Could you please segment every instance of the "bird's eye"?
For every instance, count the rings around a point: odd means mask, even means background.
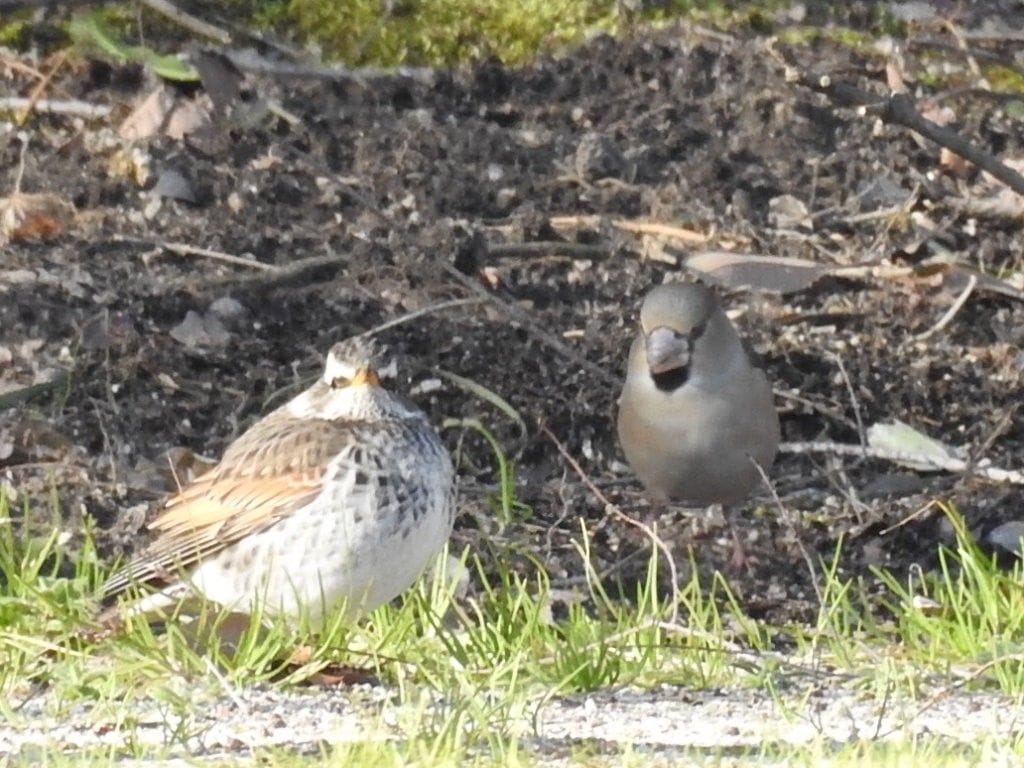
[[[351,379],[341,376],[337,376],[330,381],[330,387],[333,389],[341,389],[349,386],[351,382]]]

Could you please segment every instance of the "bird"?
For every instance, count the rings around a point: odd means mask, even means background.
[[[333,345],[327,357],[322,376],[306,390],[255,423],[226,449],[218,464],[172,496],[149,526],[156,537],[102,586],[107,623],[139,615],[147,616],[196,597],[234,614],[303,619],[315,631],[339,605],[346,621],[355,619],[404,592],[442,549],[452,532],[454,513],[454,475],[449,453],[420,408],[380,385],[380,349],[370,341],[357,337]],[[118,605],[119,596],[133,586],[153,588],[138,598]]]
[[[755,363],[711,288],[699,283],[667,283],[653,288],[644,298],[640,311],[640,328],[629,351],[627,374],[618,405],[617,432],[626,459],[644,488],[658,499],[684,502],[703,507],[718,504],[726,506],[741,502],[760,480],[759,466],[766,470],[775,458],[780,438],[780,427],[770,384],[763,370]]]

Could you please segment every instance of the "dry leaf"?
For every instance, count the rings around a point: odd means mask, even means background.
[[[132,141],[145,139],[162,134],[179,141],[186,135],[210,123],[209,110],[196,99],[187,99],[175,96],[173,92],[161,85],[141,101],[119,127],[118,132],[122,138]]]
[[[834,267],[796,258],[741,254],[723,251],[702,251],[687,257],[684,262],[685,267],[700,273],[711,281],[735,289],[753,289],[772,293],[787,294],[807,289],[824,276],[830,273]]]
[[[786,194],[771,199],[768,204],[768,220],[771,225],[778,228],[787,229],[801,228],[808,229],[813,229],[813,221],[805,204],[795,196]]]
[[[170,331],[170,336],[180,343],[189,348],[202,347],[222,347],[230,341],[230,334],[222,322],[216,315],[209,313],[202,315],[193,310],[188,310],[185,319]]]
[[[974,167],[971,163],[955,152],[945,147],[940,149],[938,166],[957,178],[967,178],[972,172]]]
[[[881,423],[872,425],[867,431],[867,442],[870,447],[896,454],[904,454],[905,458],[893,459],[896,463],[918,471],[942,471],[942,465],[949,460],[963,460],[962,452],[946,445],[918,431],[902,421],[896,420],[888,424]]]
[[[107,161],[106,173],[112,178],[124,178],[130,180],[138,186],[143,187],[148,183],[151,173],[151,159],[148,153],[138,147],[129,147],[115,152]]]
[[[0,198],[0,246],[10,242],[33,240],[48,240],[62,235],[70,226],[74,218],[75,210],[71,202],[65,198],[55,194],[44,193],[34,194],[16,193],[8,197]]]

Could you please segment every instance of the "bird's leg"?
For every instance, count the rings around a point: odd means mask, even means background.
[[[723,513],[726,519],[733,544],[728,563],[729,568],[731,573],[739,573],[743,571],[750,572],[752,568],[752,561],[748,556],[746,549],[735,521],[736,513],[735,509],[723,509]]]

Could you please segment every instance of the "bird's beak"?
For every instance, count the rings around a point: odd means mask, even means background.
[[[654,329],[646,336],[645,347],[646,359],[650,372],[655,375],[687,366],[689,362],[690,353],[688,341],[685,337],[681,338],[668,327],[659,327]]]
[[[359,385],[380,386],[380,379],[376,370],[369,366],[361,366],[355,373],[350,382],[350,386]]]

